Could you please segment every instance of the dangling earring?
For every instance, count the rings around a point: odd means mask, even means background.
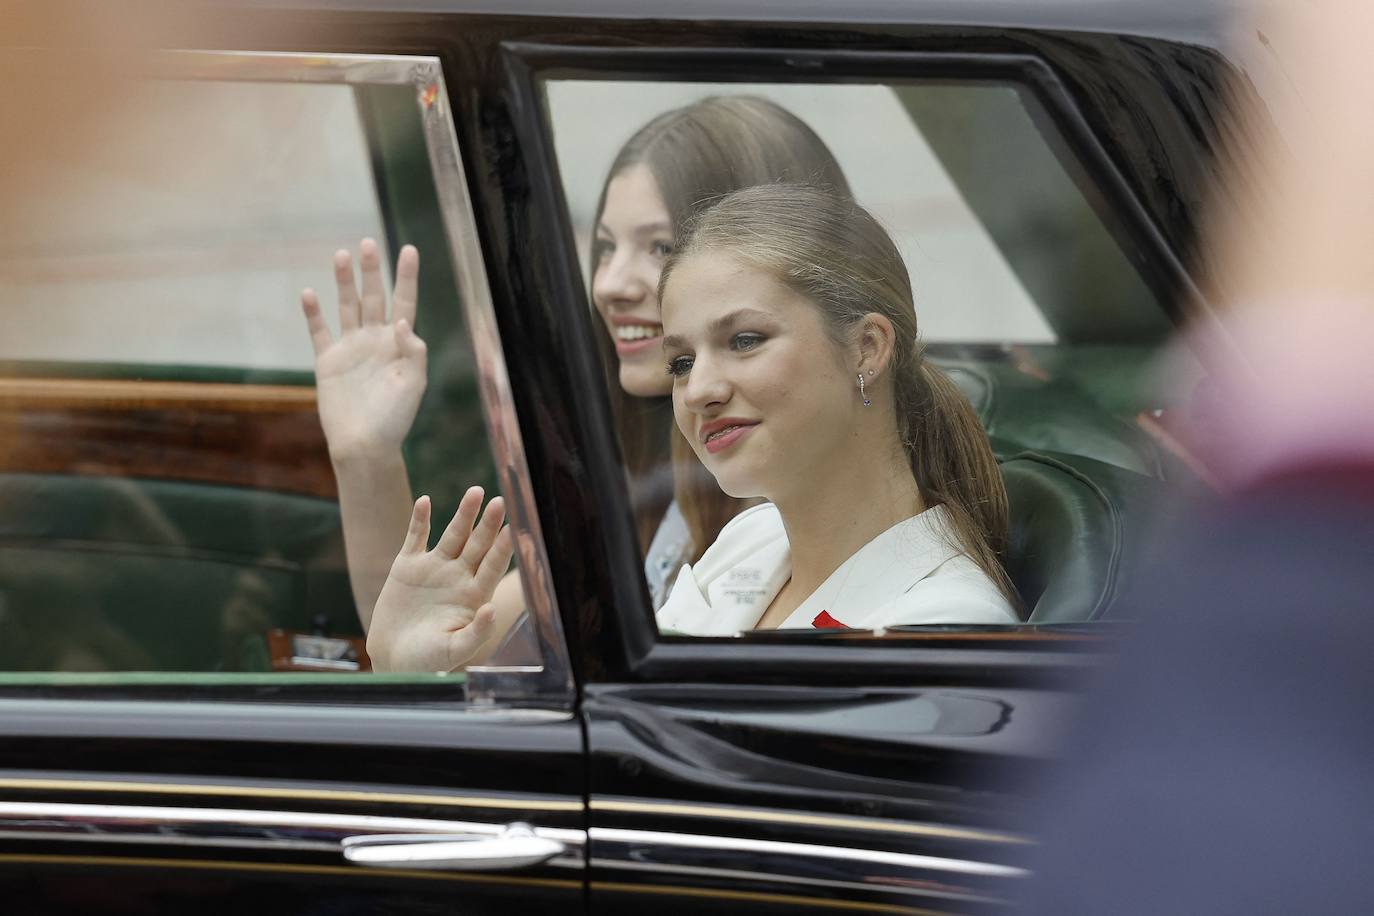
[[[867,407],[871,405],[871,401],[866,397],[864,377],[862,373],[857,375],[863,406]]]

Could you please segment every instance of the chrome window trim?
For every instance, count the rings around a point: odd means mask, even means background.
[[[458,704],[413,704],[405,706],[309,705],[284,701],[269,703],[203,700],[163,701],[107,699],[95,704],[87,700],[0,698],[0,737],[16,738],[80,736],[84,738],[215,740],[231,735],[244,740],[279,742],[344,740],[359,747],[486,747],[478,733],[453,727],[464,722],[519,728],[572,722],[572,713],[560,710],[526,709],[494,709]]]
[[[508,824],[372,815],[341,815],[306,812],[247,809],[23,802],[0,802],[0,839],[88,842],[138,845],[157,844],[184,846],[341,852],[344,839],[375,834],[457,835],[480,839],[500,836]],[[530,827],[536,836],[568,845],[568,852],[549,861],[550,866],[583,869],[586,834],[582,829]]]
[[[474,672],[468,687],[488,703],[530,699],[569,709],[574,697],[574,686],[547,553],[498,329],[491,292],[440,60],[432,56],[190,50],[155,51],[135,67],[142,76],[170,80],[413,86],[438,196],[438,204],[456,274],[458,294],[477,363],[479,391],[488,434],[515,541],[523,592],[544,658],[537,672],[519,672],[527,687],[513,696],[503,696],[510,679],[487,687],[483,682],[505,673],[503,668],[487,666]]]

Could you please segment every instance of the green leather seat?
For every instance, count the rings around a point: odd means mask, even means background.
[[[1147,433],[1088,398],[1074,383],[1056,379],[1042,380],[1031,377],[1009,365],[940,358],[937,362],[968,397],[990,438],[1014,444],[1016,450],[1030,449],[1082,456],[1162,480],[1166,475],[1166,460]]]
[[[1130,573],[1140,543],[1154,513],[1163,502],[1163,483],[1110,464],[1078,456],[1024,451],[1001,464],[1010,504],[1010,535],[1005,565],[1023,600],[1031,623],[1070,623],[1096,620],[1108,616]]]
[[[326,615],[331,632],[360,632],[346,576],[337,505],[329,500],[259,490],[167,481],[38,474],[0,474],[0,670],[129,670],[184,671],[249,670],[266,668],[263,635],[272,627],[310,629],[317,614]]]

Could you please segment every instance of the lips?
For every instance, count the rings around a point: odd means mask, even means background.
[[[723,418],[703,424],[699,432],[700,440],[709,453],[717,454],[734,445],[750,433],[759,421],[748,420],[740,418]]]

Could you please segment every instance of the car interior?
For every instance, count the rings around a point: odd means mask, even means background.
[[[115,392],[94,404],[69,402],[44,390],[42,381],[72,376],[74,367],[33,364],[8,366],[0,408],[0,429],[15,446],[0,452],[0,671],[270,671],[266,633],[273,629],[358,636],[328,460],[313,412],[309,373],[221,373],[211,379],[202,369],[128,366],[78,369]],[[1161,312],[1140,319],[1138,292],[1114,311],[1109,287],[1061,295],[1045,288],[1045,301],[1064,304],[1046,316],[1060,337],[1054,346],[939,345],[929,351],[975,405],[1000,460],[1011,504],[1012,528],[1006,563],[1032,625],[1076,625],[1112,618],[1128,574],[1121,561],[1145,537],[1144,527],[1172,484],[1197,481],[1137,420],[1186,396],[1187,389],[1161,394],[1151,374],[1171,325]],[[420,308],[431,349],[429,389],[407,455],[414,490],[433,494],[436,505],[455,505],[463,482],[495,485],[460,308],[437,291],[455,288],[423,139],[407,87],[356,90],[391,253],[405,240],[422,248],[431,303]],[[1003,161],[954,155],[969,139],[911,95],[904,100],[976,210],[995,228],[1008,194],[986,176],[1018,174]],[[170,397],[129,406],[118,397],[119,387],[151,378],[168,384],[238,384],[250,393],[240,400],[192,409]],[[255,389],[293,388],[301,395],[288,407],[244,416]]]

